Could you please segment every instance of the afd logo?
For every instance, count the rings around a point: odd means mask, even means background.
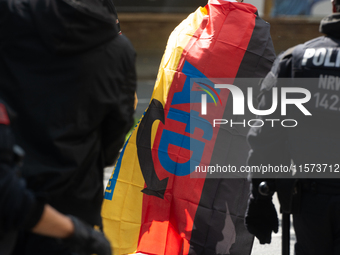
[[[308,102],[311,98],[311,92],[304,88],[290,87],[281,87],[281,115],[284,116],[287,114],[287,105],[292,104],[296,106],[304,115],[313,115],[302,105]],[[216,93],[215,94],[223,105],[220,98],[214,89],[228,89],[233,97],[233,115],[245,115],[245,97],[241,89],[234,85],[226,84],[215,84],[213,89],[210,85],[209,88]],[[255,109],[253,101],[253,88],[249,87],[247,89],[247,103],[249,111],[253,114],[263,116],[272,114],[277,109],[278,105],[278,88],[274,87],[272,90],[272,105],[269,109],[263,110]],[[209,91],[203,90],[208,93],[201,95],[201,115],[207,115],[207,95],[213,98],[216,106],[216,101],[213,96]],[[296,98],[292,99],[286,97],[290,93],[301,94],[304,96],[301,98]]]

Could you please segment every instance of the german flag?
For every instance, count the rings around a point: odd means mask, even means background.
[[[247,179],[241,178],[205,178],[206,173],[193,179],[194,166],[214,164],[240,166],[245,164],[249,149],[245,139],[248,128],[235,129],[211,127],[211,116],[202,114],[199,102],[192,102],[192,95],[208,94],[208,109],[221,119],[232,117],[232,101],[228,90],[215,89],[213,85],[220,78],[227,80],[229,84],[238,78],[264,77],[270,69],[275,56],[269,30],[269,24],[258,17],[256,8],[250,4],[217,0],[210,0],[205,7],[200,7],[177,26],[170,36],[160,66],[159,71],[149,107],[124,146],[106,189],[102,212],[104,231],[111,242],[114,254],[127,254],[137,252],[148,254],[165,255],[190,254],[203,255],[224,254],[243,255],[250,254],[253,238],[246,230],[243,222],[249,190]]]

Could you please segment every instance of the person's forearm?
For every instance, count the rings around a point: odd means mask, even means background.
[[[36,234],[44,235],[57,238],[66,238],[72,235],[74,231],[74,227],[72,222],[70,218],[62,214],[57,211],[52,207],[48,205],[45,205],[44,210],[44,211],[41,218],[37,224],[32,228],[32,232]]]

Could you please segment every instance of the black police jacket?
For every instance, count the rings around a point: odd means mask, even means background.
[[[13,128],[17,142],[26,152],[25,162],[22,170],[23,176],[27,182],[27,187],[41,196],[45,196],[48,203],[62,213],[75,215],[91,224],[101,224],[100,212],[103,195],[103,167],[113,164],[125,139],[125,135],[133,124],[134,102],[134,95],[136,87],[135,62],[135,52],[127,38],[118,34],[116,19],[100,1],[82,0],[22,0],[16,1],[0,0],[0,96],[11,106],[18,116],[18,121]]]
[[[18,172],[17,168],[19,163],[19,156],[14,148],[14,137],[10,129],[10,125],[13,118],[13,114],[10,114],[5,105],[5,103],[0,100],[0,254],[4,255],[9,254],[13,247],[16,239],[16,234],[19,229],[30,229],[36,225],[42,214],[44,206],[44,202],[34,197],[33,193],[26,189],[24,181],[17,176]]]
[[[340,162],[339,158],[340,144],[340,77],[339,73],[340,63],[340,14],[334,14],[323,19],[320,26],[320,31],[326,34],[288,50],[280,55],[276,60],[271,70],[262,83],[259,109],[266,110],[271,108],[273,101],[273,88],[278,88],[278,98],[280,98],[280,88],[285,87],[299,87],[309,91],[311,97],[309,101],[303,105],[312,116],[307,116],[296,105],[288,105],[286,115],[282,115],[280,104],[276,111],[269,116],[258,117],[265,122],[265,119],[277,119],[273,127],[271,121],[260,127],[252,127],[248,135],[248,141],[251,147],[251,151],[247,163],[252,166],[258,166],[263,165],[296,167],[296,176],[302,179],[313,177],[313,181],[319,186],[319,192],[334,193],[340,192],[340,178]],[[285,122],[288,126],[298,124],[294,127],[284,127],[280,122],[285,119],[292,119],[297,122]],[[303,93],[291,94],[286,98],[304,98]],[[274,177],[287,177],[287,174],[278,172]],[[290,79],[284,78],[296,78],[293,84]],[[257,174],[258,179],[262,177]]]

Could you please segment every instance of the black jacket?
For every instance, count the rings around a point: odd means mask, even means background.
[[[287,116],[281,116],[280,107],[271,116],[261,116],[260,119],[295,119],[299,125],[290,128],[284,127],[278,121],[273,128],[268,124],[261,127],[253,127],[247,136],[252,149],[247,164],[254,166],[267,165],[278,166],[282,164],[290,167],[292,162],[296,165],[298,178],[315,178],[314,181],[324,186],[333,186],[336,193],[340,186],[339,176],[340,172],[339,164],[340,138],[340,77],[339,73],[340,63],[340,14],[334,14],[322,20],[320,30],[327,35],[319,37],[288,50],[280,55],[276,60],[271,70],[262,83],[262,94],[259,105],[259,109],[269,109],[272,105],[272,87],[299,87],[307,89],[311,94],[311,99],[304,106],[313,116],[306,116],[294,105],[287,106]],[[294,83],[285,78],[297,78]],[[316,164],[327,164],[321,166],[321,171]],[[294,93],[287,98],[295,97]],[[298,98],[304,97],[299,93]],[[338,173],[333,172],[337,169]],[[312,166],[314,169],[312,174]]]
[[[103,167],[113,164],[125,139],[125,135],[133,123],[134,103],[134,94],[136,89],[135,60],[135,53],[131,44],[123,35],[119,35],[115,16],[110,14],[107,8],[100,1],[88,0],[22,0],[16,1],[0,0],[0,95],[14,110],[18,115],[18,122],[13,128],[18,143],[26,152],[25,162],[22,171],[28,187],[39,195],[46,196],[47,202],[62,213],[75,215],[91,224],[101,225],[100,212],[103,194]]]

